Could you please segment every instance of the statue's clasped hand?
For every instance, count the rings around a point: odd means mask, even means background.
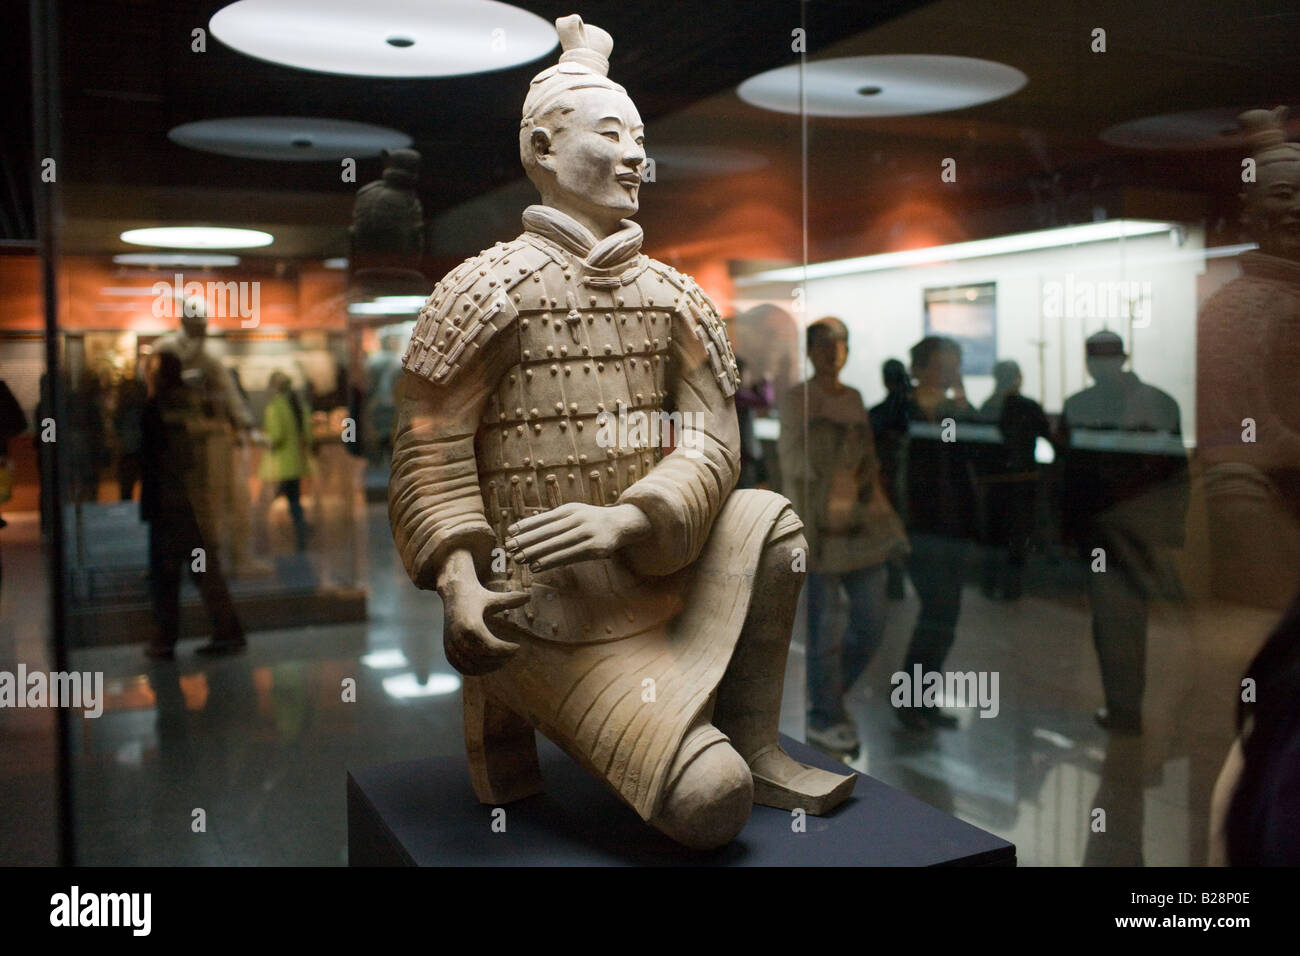
[[[544,513],[522,519],[507,528],[505,546],[508,554],[517,562],[526,565],[535,573],[587,560],[603,558],[647,535],[651,530],[648,518],[636,505],[626,504],[604,507],[580,503],[566,503]]]
[[[649,534],[651,528],[647,517],[637,506],[628,504],[603,507],[572,502],[520,521],[508,527],[505,545],[510,556],[537,572],[586,560],[603,558]],[[487,674],[503,666],[518,650],[520,644],[495,636],[519,630],[500,614],[528,603],[528,591],[500,592],[489,590],[479,582],[469,551],[455,551],[440,571],[435,585],[444,602],[444,649],[449,663],[463,674],[473,676]]]
[[[503,666],[519,648],[519,644],[498,638],[488,626],[489,619],[498,630],[508,629],[506,622],[497,617],[503,612],[523,605],[530,599],[527,592],[496,592],[483,587],[476,575],[471,557],[467,551],[459,551],[452,555],[439,576],[437,589],[444,603],[444,650],[449,663],[460,673],[472,676],[487,674]]]

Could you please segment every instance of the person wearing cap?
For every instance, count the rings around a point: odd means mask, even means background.
[[[852,754],[861,746],[856,727],[842,700],[866,668],[884,636],[886,606],[885,567],[890,556],[906,556],[908,539],[883,489],[870,420],[859,391],[838,380],[848,356],[848,329],[841,320],[828,316],[808,325],[805,345],[814,375],[789,390],[781,403],[780,460],[782,464],[782,489],[804,522],[809,551],[807,587],[806,736],[808,742],[834,754]],[[848,598],[848,618],[842,632],[833,625],[833,606],[841,589]]]
[[[396,544],[413,583],[442,595],[446,657],[462,674],[471,779],[480,801],[500,804],[541,790],[533,729],[541,730],[649,823],[686,847],[724,845],[742,829],[755,802],[821,814],[848,798],[855,779],[805,766],[788,757],[777,742],[783,677],[807,548],[800,521],[785,499],[767,490],[734,490],[742,460],[735,402],[739,374],[725,328],[713,305],[694,280],[641,253],[642,229],[634,222],[645,155],[643,123],[626,91],[607,77],[610,35],[572,15],[556,22],[564,50],[558,62],[533,78],[518,134],[521,160],[542,201],[523,211],[523,233],[470,259],[440,280],[420,314],[405,355],[389,491],[389,516]],[[670,407],[678,417],[668,455],[654,425]]]
[[[1133,371],[1124,369],[1127,358],[1120,336],[1101,330],[1086,340],[1086,366],[1095,384],[1065,400],[1057,442],[1062,451],[1062,539],[1077,546],[1087,569],[1087,587],[1092,614],[1092,632],[1099,662],[1106,705],[1094,715],[1101,727],[1117,733],[1139,733],[1145,684],[1147,627],[1151,599],[1181,596],[1181,585],[1164,549],[1182,546],[1188,495],[1187,455],[1182,441],[1180,409],[1171,395],[1141,381]]]

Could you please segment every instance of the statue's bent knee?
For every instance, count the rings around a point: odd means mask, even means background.
[[[765,544],[759,566],[760,578],[772,583],[783,582],[795,579],[801,584],[804,577],[807,564],[808,544],[801,530],[788,533],[776,540],[770,540]]]
[[[736,836],[748,820],[753,804],[754,789],[752,775],[744,759],[724,740],[719,740],[700,752],[684,769],[665,797],[659,812],[650,822],[675,841],[694,849],[710,849],[724,845]]]

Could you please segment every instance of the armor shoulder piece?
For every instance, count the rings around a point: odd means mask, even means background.
[[[416,325],[402,360],[403,367],[436,385],[447,384],[498,331],[507,327],[518,314],[511,297],[513,289],[550,260],[530,243],[517,239],[493,247],[466,261],[446,275],[436,286],[419,313]]]
[[[693,279],[662,263],[651,259],[652,267],[674,290],[677,296],[675,309],[684,319],[709,356],[712,370],[724,395],[732,397],[739,387],[740,379],[737,363],[727,335],[726,328],[713,302]]]

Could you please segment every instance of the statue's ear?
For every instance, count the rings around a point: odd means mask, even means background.
[[[554,154],[552,148],[552,138],[550,130],[544,127],[535,127],[531,132],[530,143],[538,167],[552,173],[555,171],[554,164]]]

